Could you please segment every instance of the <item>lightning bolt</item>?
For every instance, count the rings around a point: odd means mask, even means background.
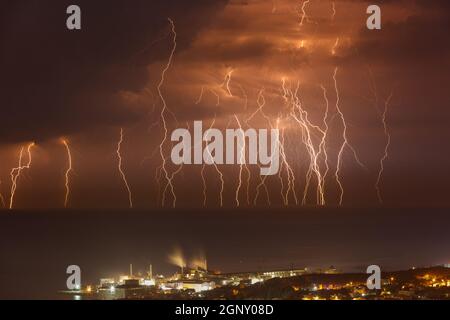
[[[218,175],[220,180],[221,185],[219,193],[219,202],[221,208],[223,205],[223,194],[225,186],[224,176],[216,163],[213,163],[214,168]],[[206,179],[205,175],[206,163],[203,162],[201,170],[201,175],[203,186],[203,204],[205,208],[207,204],[207,188]],[[216,107],[220,106],[220,96],[212,89],[208,87],[207,90],[213,94],[217,98]],[[206,87],[202,87],[201,93],[196,103],[197,105],[202,101],[204,92]],[[217,111],[214,113],[214,117],[209,128],[210,129],[213,127],[216,121]],[[223,87],[226,81],[226,80],[218,87]],[[208,156],[212,156],[207,147]]]
[[[256,114],[261,113],[262,115],[269,123],[270,125],[270,119],[263,111],[264,105],[265,107],[266,101],[264,96],[264,92],[265,90],[263,86],[259,91],[257,97],[257,104],[258,108],[246,119],[246,123],[248,124],[248,122],[254,118]]]
[[[177,174],[181,172],[183,168],[183,164],[181,164],[176,170],[171,173],[169,178],[172,182],[173,180]],[[169,184],[166,184],[164,189],[163,194],[166,194],[170,186]],[[173,203],[173,207],[175,207],[176,203],[176,198]],[[172,191],[173,193],[173,190]]]
[[[118,170],[120,174],[123,181],[125,187],[128,193],[129,207],[129,208],[133,208],[132,194],[131,189],[128,182],[125,174],[122,167],[123,161],[121,153],[121,147],[124,139],[123,128],[121,128],[120,131],[120,137],[117,146],[116,155],[117,153],[118,163]]]
[[[328,153],[326,144],[329,130],[328,122],[329,112],[329,104],[325,87],[321,86],[325,102],[325,108],[322,120],[322,125],[315,124],[310,120],[309,113],[303,106],[299,93],[300,85],[298,80],[295,89],[286,85],[286,81],[283,77],[281,85],[282,97],[290,111],[288,120],[293,120],[300,130],[301,134],[301,143],[305,146],[309,159],[309,166],[306,173],[303,192],[302,205],[306,204],[307,198],[312,180],[314,175],[317,181],[316,190],[317,205],[326,205],[325,190],[325,185],[326,179],[329,169]],[[293,171],[287,160],[284,138],[284,134],[282,131],[282,140],[280,144],[280,153],[283,167],[285,167],[288,178],[288,187],[285,194],[282,190],[284,204],[288,205],[288,194],[291,188],[294,192],[294,198],[297,204],[296,192],[294,191],[295,185],[295,176]],[[280,173],[280,179],[284,191],[284,184]]]
[[[321,119],[316,122],[312,116],[316,114],[304,105],[303,98],[300,93],[300,84],[298,80],[296,88],[294,82],[287,88],[285,79],[282,79],[282,97],[286,103],[287,114],[281,119],[279,114],[276,123],[276,127],[281,133],[279,141],[281,161],[278,175],[281,185],[280,193],[283,205],[289,205],[292,198],[297,205],[299,201],[296,190],[296,177],[295,172],[289,161],[287,152],[291,137],[285,126],[280,126],[281,120],[295,123],[296,133],[300,131],[300,138],[293,143],[306,149],[307,162],[304,185],[301,203],[304,205],[308,202],[310,195],[315,195],[317,205],[326,205],[326,189],[331,169],[330,161],[331,157],[327,147],[329,137],[330,107],[329,95],[325,86],[320,85],[325,103],[323,114],[320,110]],[[224,97],[237,97],[245,99],[245,116],[234,115],[234,120],[242,131],[242,119],[245,127],[249,126],[249,122],[259,114],[268,121],[270,128],[274,128],[271,117],[264,112],[266,103],[264,86],[258,93],[256,101],[257,109],[248,113],[248,97],[243,87],[238,84],[231,83],[235,69],[228,68],[223,79],[210,86],[208,84],[201,87],[200,95],[195,103],[199,104],[204,98],[207,93],[215,96],[217,100],[216,106],[220,105],[220,99]],[[364,167],[359,158],[354,147],[349,142],[347,120],[341,108],[341,101],[337,77],[339,69],[336,67],[333,74],[334,88],[336,95],[335,115],[342,124],[342,144],[339,144],[337,156],[336,170],[334,175],[340,191],[339,198],[339,205],[343,204],[344,190],[342,179],[342,169],[344,153],[350,151],[358,165]],[[173,199],[173,206],[175,206],[176,198],[172,181],[174,176],[181,168],[171,174],[166,167],[166,159],[163,155],[163,150],[167,139],[167,131],[166,115],[170,112],[161,90],[164,83],[165,75],[171,65],[176,46],[176,35],[174,23],[170,20],[172,28],[174,46],[166,66],[161,75],[161,80],[158,86],[158,91],[162,104],[161,117],[164,129],[164,136],[159,147],[162,163],[160,173],[161,180],[165,177],[166,183],[162,197],[163,207],[166,199],[167,192],[171,190]],[[257,204],[261,192],[266,192],[269,206],[271,202],[269,191],[266,184],[266,177],[261,176],[256,188],[255,197],[250,200],[250,191],[251,173],[244,161],[241,157],[235,192],[235,203],[237,207],[242,206],[245,169],[247,173],[247,203]],[[304,0],[295,7],[300,26],[311,22],[308,13],[311,0]],[[207,165],[203,163],[200,173],[203,185],[203,206],[208,205],[208,196],[206,171]],[[223,206],[224,176],[216,164],[213,164],[221,180],[220,205]],[[337,37],[330,49],[332,55],[336,55],[342,38]],[[336,14],[336,3],[331,1],[331,20],[334,21]],[[210,128],[216,123],[216,114],[215,114]],[[233,120],[230,115],[227,128]],[[302,47],[306,44],[307,40],[302,40]],[[245,143],[237,148],[245,148]],[[242,95],[236,91],[240,88]]]
[[[268,176],[263,176],[265,177],[261,177],[260,180],[259,184],[258,184],[256,189],[256,193],[253,204],[254,204],[255,207],[257,205],[257,201],[259,197],[260,192],[260,188],[263,187],[265,191],[267,200],[270,207],[270,204],[271,206],[270,195],[268,189],[265,183],[266,180]]]
[[[319,155],[323,150],[324,157],[325,171],[322,177],[322,190],[325,195],[325,190],[326,178],[328,174],[330,168],[329,167],[328,156],[326,144],[327,137],[329,128],[327,120],[328,119],[329,109],[329,101],[327,96],[327,92],[326,88],[322,85],[320,85],[323,92],[323,96],[325,103],[325,110],[323,120],[324,129],[323,131],[324,133],[319,147],[322,151],[319,152]]]
[[[310,0],[304,0],[301,7],[302,15],[300,21],[300,26],[303,26],[304,22],[304,20],[308,21],[308,16],[306,12],[306,8],[307,6],[310,2]]]
[[[201,101],[202,101],[205,89],[205,88],[206,87],[202,86],[199,97],[198,98],[196,102],[194,103],[197,104],[201,103]]]
[[[391,137],[387,123],[386,119],[389,106],[391,100],[393,95],[392,91],[391,93],[385,101],[384,105],[384,109],[382,115],[382,121],[386,142],[384,150],[384,154],[382,158],[380,160],[380,166],[377,178],[375,185],[375,188],[377,192],[377,196],[380,204],[384,203],[383,202],[383,201],[380,188],[380,184],[381,180],[384,170],[384,163],[388,158],[388,153],[391,142]]]
[[[203,186],[203,206],[206,207],[207,203],[207,191],[206,178],[204,173],[206,168],[206,164],[204,162],[201,169],[201,175]]]
[[[65,147],[67,155],[68,166],[67,167],[65,174],[65,190],[66,190],[64,203],[64,207],[67,208],[68,206],[70,191],[70,175],[73,169],[72,166],[72,157],[70,148],[68,143],[67,140],[63,139],[62,142]]]
[[[281,131],[281,140],[277,143],[280,147],[280,153],[282,161],[282,166],[286,172],[288,182],[286,191],[284,191],[285,186],[283,177],[282,176],[282,168],[279,172],[279,176],[281,187],[280,194],[281,192],[281,197],[285,206],[289,205],[289,196],[290,192],[292,192],[296,206],[298,204],[298,200],[297,195],[295,189],[295,175],[293,170],[287,159],[286,153],[284,145],[285,145],[285,130],[279,128],[280,118],[277,119],[277,124],[276,128]]]
[[[245,168],[247,175],[247,180],[246,195],[247,205],[250,205],[250,188],[251,176],[251,172],[246,162],[243,166]],[[247,93],[242,86],[243,85],[238,85],[241,90],[244,100],[244,110],[248,111],[248,97]],[[241,183],[242,174],[242,165],[241,165],[239,173],[239,178]],[[239,126],[241,127],[240,123],[238,121]],[[245,140],[244,143],[245,145]]]
[[[214,89],[223,89],[229,97],[234,97],[233,93],[232,95],[230,84],[232,79],[232,75],[235,70],[233,69],[229,69],[222,83],[213,88],[203,86],[200,93],[199,97],[195,103],[198,104],[202,101],[205,91],[207,90],[217,97],[217,101],[216,106],[219,106],[220,102],[220,95]],[[223,174],[217,165],[218,164],[212,163],[219,177],[221,184],[219,195],[219,200],[221,208],[223,205],[223,195],[225,183]],[[207,200],[207,189],[205,173],[206,165],[207,164],[203,163],[201,171],[201,175],[203,186],[203,205],[206,206]],[[236,195],[236,203],[238,207],[240,205],[239,198],[239,192],[242,185],[242,170],[243,164],[241,164],[239,174],[239,184],[237,188]],[[245,104],[244,109],[247,109],[248,99],[247,95],[245,91],[241,85],[238,85],[243,95]],[[215,123],[217,114],[215,112],[214,118],[211,124],[210,130]],[[240,123],[236,115],[234,116],[242,130]],[[249,171],[246,165],[245,166],[248,172]],[[230,124],[230,120],[227,126]],[[248,200],[249,203],[249,197]]]
[[[240,190],[242,186],[242,177],[243,169],[245,161],[245,149],[246,145],[245,136],[243,138],[243,144],[241,145],[241,149],[240,156],[241,154],[240,163],[239,176],[238,185],[236,189],[235,197],[236,205],[238,208],[240,205],[239,196]],[[235,114],[234,117],[240,129],[242,130],[242,127],[238,117]]]
[[[264,111],[263,109],[266,104],[266,100],[264,94],[265,88],[263,87],[259,90],[256,101],[257,105],[257,109],[244,121],[249,127],[249,121],[253,119],[259,112],[267,122],[270,128],[273,128],[271,120]],[[253,204],[256,205],[260,193],[260,189],[264,187],[268,204],[271,205],[271,202],[269,192],[266,183],[267,176],[260,176],[260,181],[256,188],[255,198],[254,196]],[[249,196],[249,192],[250,180],[251,179],[250,175],[251,173],[247,167],[248,176],[247,185],[247,196]]]
[[[198,105],[203,99],[204,94],[206,90],[208,91],[216,97],[216,106],[220,105],[220,98],[219,94],[218,94],[211,88],[207,87],[206,89],[205,86],[202,86],[200,94],[196,102],[194,103]]]
[[[303,107],[298,95],[299,83],[297,83],[297,87],[293,95],[293,99],[291,115],[295,121],[299,124],[302,132],[303,142],[307,149],[310,159],[310,165],[306,177],[306,181],[303,196],[302,204],[305,204],[312,175],[315,174],[317,178],[317,190],[318,204],[323,205],[325,204],[324,194],[322,188],[322,176],[318,162],[319,158],[319,150],[316,150],[312,137],[313,134],[312,129],[317,130],[321,136],[325,134],[320,127],[311,123],[308,117],[308,112]]]
[[[356,161],[361,167],[365,167],[359,159],[355,150],[348,140],[347,133],[347,126],[344,115],[339,105],[340,101],[339,88],[338,90],[337,77],[338,67],[336,67],[333,74],[333,78],[336,96],[336,109],[343,125],[343,129],[342,134],[343,142],[340,148],[338,155],[337,165],[335,173],[335,178],[340,190],[339,205],[342,205],[343,202],[344,190],[340,176],[340,174],[342,163],[342,157],[346,147],[351,150]]]
[[[159,150],[162,163],[161,169],[163,173],[166,180],[166,187],[162,195],[162,206],[166,205],[165,204],[166,194],[167,187],[169,187],[172,195],[172,206],[175,207],[177,198],[174,190],[173,179],[174,175],[170,175],[166,167],[166,159],[164,153],[163,146],[167,140],[168,130],[166,120],[166,113],[171,111],[167,106],[166,101],[162,92],[162,88],[165,80],[165,76],[171,65],[177,46],[177,34],[175,29],[175,25],[172,19],[168,18],[170,24],[173,37],[172,39],[173,45],[167,63],[162,72],[160,80],[158,84],[157,89],[160,99],[162,103],[162,108],[160,114],[161,119],[163,124],[163,138],[159,146]]]
[[[230,88],[230,84],[232,76],[232,75],[234,71],[232,68],[226,75],[224,81],[221,85],[220,87],[225,89],[226,90],[229,97],[233,97],[233,95]]]
[[[203,99],[206,90],[212,94],[216,97],[216,106],[220,106],[220,96],[216,91],[216,90],[221,91],[225,91],[229,97],[233,97],[230,86],[231,78],[232,75],[235,70],[234,69],[230,69],[225,75],[224,79],[222,83],[211,86],[202,86],[201,89],[200,94],[195,104],[199,104]],[[245,91],[241,85],[239,85],[240,88],[246,100],[247,100],[247,96]],[[246,105],[247,107],[247,102]]]
[[[10,174],[12,183],[11,188],[10,197],[9,208],[12,209],[14,204],[14,199],[17,187],[18,178],[20,177],[22,171],[26,169],[30,169],[32,162],[32,157],[31,150],[35,145],[35,143],[30,143],[27,148],[28,160],[27,164],[24,165],[22,164],[23,160],[24,147],[21,147],[20,151],[19,156],[18,166],[12,169]]]
[[[224,176],[223,174],[218,167],[216,163],[212,163],[219,177],[221,184],[220,192],[219,193],[219,199],[220,207],[224,206],[223,205],[223,194],[225,185]],[[204,175],[205,167],[206,169],[206,165],[203,161],[201,172],[201,174],[203,185],[204,206],[206,206],[207,202],[207,190],[206,179]],[[214,125],[216,121],[216,114],[215,114],[210,126],[209,129],[211,129]],[[206,151],[207,150],[209,155],[212,156],[207,147]]]
[[[225,185],[224,176],[223,174],[218,167],[217,164],[214,163],[213,165],[216,171],[219,176],[220,182],[221,182],[221,186],[219,194],[219,199],[220,207],[223,207],[223,194]]]

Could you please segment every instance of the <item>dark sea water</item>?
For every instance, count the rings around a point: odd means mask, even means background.
[[[133,263],[134,273],[146,271],[151,262],[154,273],[171,274],[178,270],[168,263],[167,255],[177,246],[183,249],[185,256],[192,257],[203,251],[207,256],[209,269],[226,272],[239,271],[252,271],[298,267],[322,268],[333,265],[344,271],[364,271],[369,264],[378,264],[385,270],[404,269],[413,266],[424,266],[448,263],[450,259],[450,209],[366,209],[362,208],[342,209],[300,209],[205,210],[91,211],[6,211],[0,213],[0,299],[74,299],[73,296],[57,293],[65,288],[67,266],[75,264],[82,268],[82,284],[97,284],[99,278],[128,273],[129,264]]]

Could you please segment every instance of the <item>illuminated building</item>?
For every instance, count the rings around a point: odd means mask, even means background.
[[[196,293],[211,290],[215,288],[215,282],[210,282],[198,280],[185,280],[182,282],[182,286],[183,290],[194,290]]]

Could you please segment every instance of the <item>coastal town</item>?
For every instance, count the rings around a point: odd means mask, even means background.
[[[366,286],[367,274],[363,273],[344,273],[333,267],[325,269],[314,269],[302,268],[298,269],[232,273],[225,273],[207,270],[205,261],[204,268],[181,268],[179,272],[167,277],[159,274],[154,274],[151,265],[145,273],[134,274],[131,265],[129,274],[121,275],[117,278],[102,278],[97,285],[91,284],[73,291],[64,291],[63,294],[70,295],[77,300],[91,299],[108,300],[143,300],[153,299],[158,300],[179,299],[196,300],[200,299],[217,300],[226,300],[230,299],[241,300],[276,300],[280,299],[293,300],[415,300],[450,299],[450,265],[437,266],[418,268],[413,267],[408,270],[382,273],[382,289],[371,290]]]

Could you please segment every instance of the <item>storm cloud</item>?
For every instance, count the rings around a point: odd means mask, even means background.
[[[192,1],[174,0],[164,1],[126,0],[110,1],[77,1],[82,13],[82,28],[79,32],[66,29],[66,8],[73,2],[49,0],[19,0],[2,3],[1,28],[0,117],[3,121],[0,131],[0,140],[4,142],[15,142],[46,139],[61,135],[77,132],[92,126],[111,125],[133,121],[144,113],[146,107],[141,105],[130,105],[123,96],[122,92],[137,92],[144,87],[149,77],[146,67],[151,63],[166,58],[171,47],[169,17],[176,22],[179,35],[177,51],[185,51],[198,33],[225,5],[226,1]]]

